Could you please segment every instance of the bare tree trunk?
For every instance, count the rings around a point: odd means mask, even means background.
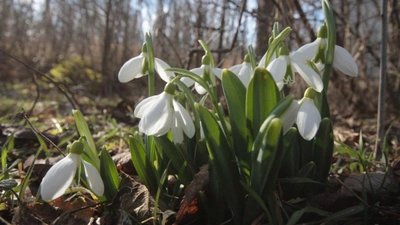
[[[381,46],[381,59],[380,68],[379,91],[378,108],[377,129],[377,137],[374,155],[376,160],[381,160],[383,152],[384,140],[385,118],[385,92],[386,84],[387,62],[387,0],[382,0],[382,9],[381,13],[382,23],[382,32],[381,37],[382,41]]]
[[[267,48],[268,40],[270,36],[273,22],[272,19],[272,11],[274,7],[273,1],[267,0],[258,0],[257,19],[257,26],[256,43],[256,47],[255,51],[258,56],[260,56],[264,54]]]
[[[108,0],[107,3],[105,11],[105,26],[103,44],[102,59],[101,68],[103,79],[103,86],[104,94],[106,95],[110,94],[111,90],[110,80],[110,70],[109,65],[111,46],[112,37],[111,20],[112,4],[112,0]]]
[[[225,18],[226,10],[228,2],[227,0],[224,0],[222,7],[221,21],[220,26],[220,33],[219,38],[218,49],[223,49],[224,34],[225,28]],[[219,52],[218,55],[217,60],[217,64],[221,62],[222,58],[222,52]]]

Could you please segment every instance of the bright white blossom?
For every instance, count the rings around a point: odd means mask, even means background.
[[[212,74],[210,74],[211,76],[213,75],[220,79],[221,79],[222,70],[219,68],[212,68],[208,65],[206,65],[202,64],[200,67],[192,69],[190,71],[195,74],[201,77],[204,77],[204,72],[207,68],[208,69],[210,70]],[[195,89],[198,94],[203,95],[207,92],[207,90],[199,84],[196,81],[195,85]]]
[[[350,76],[355,77],[358,75],[358,67],[354,59],[349,52],[345,49],[337,45],[335,45],[333,65],[334,68],[345,74]],[[305,45],[298,49],[298,51],[302,52],[303,56],[308,59],[311,60],[317,55],[319,50],[325,48],[327,44],[327,39],[325,38],[318,37],[317,39],[312,42]]]
[[[136,78],[139,78],[145,75],[145,72],[143,67],[145,64],[145,60],[146,58],[145,53],[142,52],[141,54],[131,59],[124,63],[119,72],[118,77],[119,81],[123,83],[129,82],[130,81]],[[174,73],[166,71],[165,70],[170,67],[167,63],[160,59],[156,58],[154,58],[154,63],[156,72],[159,74],[160,78],[166,82],[167,82],[175,76]]]
[[[183,143],[183,132],[190,138],[194,136],[195,130],[193,122],[189,114],[186,110],[180,103],[173,99],[173,96],[165,91],[160,94],[148,97],[139,103],[134,110],[135,117],[140,118],[139,126],[139,131],[150,136],[161,136],[170,131],[172,132],[173,140],[176,143]]]
[[[299,101],[294,100],[282,116],[284,134],[294,125],[292,124],[296,123],[299,132],[302,137],[306,140],[310,140],[314,138],[318,130],[321,121],[321,117],[319,112],[312,99],[308,98],[309,97],[305,97]]]
[[[87,162],[82,159],[80,154],[71,152],[65,157],[52,166],[46,174],[42,180],[40,187],[40,194],[41,198],[45,201],[50,201],[59,197],[63,195],[68,188],[72,183],[76,173],[77,169],[83,164],[84,173],[90,189],[98,196],[102,196],[104,192],[104,184],[100,175],[98,171],[94,166]]]
[[[246,88],[247,87],[254,73],[254,71],[250,63],[246,61],[245,61],[241,64],[235,65],[229,68],[229,70],[236,74]]]
[[[323,89],[323,83],[319,74],[312,69],[308,64],[309,59],[304,55],[304,53],[299,50],[288,55],[287,53],[282,54],[271,62],[267,67],[267,69],[273,77],[276,83],[278,88],[281,90],[284,84],[285,80],[285,76],[288,72],[290,77],[294,79],[294,73],[297,72],[303,79],[308,85],[318,92],[321,92]]]
[[[120,82],[125,83],[137,78],[144,76],[146,72],[144,67],[147,53],[143,52],[141,54],[131,59],[124,63],[120,70],[118,74],[118,78]],[[158,58],[154,57],[154,62],[155,70],[163,81],[168,82],[175,77],[175,73],[166,70],[170,67],[166,62]],[[185,85],[189,86],[193,85],[193,81],[190,79],[185,77],[180,79]]]

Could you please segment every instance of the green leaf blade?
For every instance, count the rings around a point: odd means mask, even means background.
[[[235,74],[228,70],[224,70],[222,74],[222,85],[229,112],[229,118],[231,126],[234,149],[239,159],[244,159],[248,157],[248,146],[252,143],[248,143],[248,132],[246,124],[246,115],[245,108],[246,98],[245,100],[246,93],[246,89],[240,80]]]
[[[279,91],[270,73],[266,69],[262,68],[256,68],[254,75],[249,84],[246,95],[246,116],[252,131],[254,137],[259,131],[261,125],[277,104],[280,100],[280,96]]]

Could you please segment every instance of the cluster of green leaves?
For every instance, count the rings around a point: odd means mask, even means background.
[[[283,207],[280,199],[286,197],[297,197],[313,193],[321,189],[321,185],[326,181],[330,168],[333,149],[333,134],[328,105],[325,92],[316,95],[315,104],[319,106],[323,118],[315,138],[310,141],[303,140],[295,126],[284,135],[283,131],[283,116],[293,101],[293,97],[287,96],[279,90],[270,73],[265,68],[255,68],[255,57],[250,47],[248,54],[254,70],[249,86],[246,88],[237,76],[227,69],[222,72],[221,83],[229,114],[225,115],[217,99],[214,76],[206,70],[203,78],[187,70],[175,68],[169,70],[180,75],[171,82],[177,85],[182,96],[181,101],[193,112],[196,134],[194,138],[188,139],[182,144],[174,144],[168,135],[158,137],[150,136],[141,136],[137,131],[128,138],[134,166],[140,178],[150,191],[165,201],[180,194],[182,185],[187,186],[200,166],[206,163],[210,165],[210,179],[207,195],[202,195],[201,202],[206,210],[209,223],[218,224],[230,219],[233,224],[250,224],[263,213],[271,224],[282,224],[290,219]],[[289,27],[281,31],[275,26],[266,55],[267,64],[291,32]],[[195,81],[206,89],[208,94],[197,103],[191,91],[179,81],[179,77],[187,77]],[[210,67],[214,66],[211,52],[206,44],[200,41],[205,53],[203,59]],[[165,173],[174,176],[177,180],[173,188],[167,187]],[[333,59],[333,47],[336,43],[329,40],[326,55],[326,59]],[[152,52],[151,36],[146,37],[147,54]],[[329,76],[332,71],[331,65],[332,61],[327,60],[329,66],[325,68],[325,76]],[[334,32],[331,19],[327,20],[328,32]],[[323,0],[326,13],[330,12],[328,2]],[[205,104],[208,97],[212,105]],[[149,72],[149,80],[155,75]],[[283,193],[276,188],[280,185]]]

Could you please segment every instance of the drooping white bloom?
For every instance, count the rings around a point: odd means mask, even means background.
[[[98,196],[102,196],[104,192],[104,184],[100,175],[96,168],[89,163],[85,161],[81,158],[80,154],[74,153],[69,153],[66,157],[59,161],[51,167],[44,177],[40,185],[40,192],[41,198],[45,201],[50,201],[59,197],[64,194],[67,189],[72,183],[78,168],[83,163],[84,173],[90,189]]]
[[[176,143],[183,143],[183,132],[190,138],[194,136],[195,130],[193,122],[189,114],[186,110],[180,103],[173,99],[174,96],[164,91],[160,94],[149,97],[140,102],[135,108],[134,113],[135,117],[140,118],[139,127],[139,131],[150,136],[161,136],[165,134],[169,131],[171,131],[173,136],[173,141]]]
[[[146,57],[145,54],[147,54],[142,52],[141,54],[131,59],[124,63],[119,72],[118,77],[119,81],[123,83],[131,81],[132,79],[139,78],[145,75],[143,65],[144,67]],[[154,63],[156,72],[159,74],[160,78],[166,82],[167,82],[175,76],[174,73],[166,71],[165,70],[170,67],[167,63],[160,59],[156,58],[154,58]]]
[[[307,140],[311,140],[316,134],[318,130],[321,120],[321,116],[312,99],[305,97],[301,100],[299,110],[297,115],[296,122],[299,132],[304,139]]]
[[[335,45],[334,54],[333,67],[343,73],[350,76],[355,77],[358,75],[358,67],[354,59],[348,51],[342,47]],[[299,53],[300,52],[306,57],[310,60],[312,60],[317,54],[319,50],[319,49],[324,48],[327,44],[327,39],[325,38],[318,37],[317,39],[312,42],[305,45],[298,49]]]
[[[308,85],[318,92],[321,92],[323,89],[323,83],[319,74],[312,69],[308,64],[309,59],[301,52],[297,51],[290,54],[282,54],[271,62],[267,67],[267,69],[273,77],[279,89],[283,88],[285,76],[289,71],[292,78],[294,74],[296,71],[303,79]]]
[[[125,83],[137,78],[139,78],[145,75],[146,71],[144,71],[144,68],[146,56],[147,53],[143,52],[141,54],[131,59],[124,63],[120,70],[118,74],[118,78],[120,82]],[[175,77],[175,73],[166,70],[170,67],[166,62],[158,58],[154,57],[154,62],[155,70],[163,81],[168,82]],[[185,85],[190,86],[194,83],[191,79],[187,78],[181,78],[181,80]]]
[[[254,73],[254,71],[251,65],[251,63],[245,61],[241,64],[235,65],[229,68],[229,70],[236,74],[246,88],[248,85]]]
[[[209,70],[211,74],[209,75],[213,76],[213,75],[217,77],[219,79],[221,79],[222,70],[219,68],[212,68],[208,65],[202,64],[200,67],[192,69],[190,71],[195,74],[201,77],[204,77],[204,74],[205,70]],[[196,82],[195,85],[195,89],[198,94],[203,95],[207,92],[206,89]]]
[[[319,128],[321,120],[321,116],[312,99],[308,98],[309,97],[305,97],[299,101],[293,100],[292,104],[287,109],[282,116],[283,126],[283,130],[285,134],[293,124],[296,123],[299,132],[302,137],[306,140],[310,140],[314,138]]]

